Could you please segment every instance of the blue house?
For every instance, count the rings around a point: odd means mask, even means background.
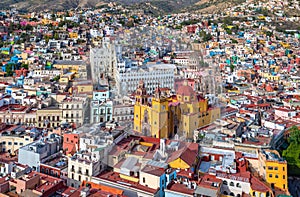
[[[159,162],[158,161],[150,160],[152,161],[148,161],[147,165],[140,171],[140,176],[139,183],[144,186],[151,187],[149,188],[155,189],[159,188],[159,196],[165,196],[165,190],[170,182],[176,178],[176,170],[174,169],[168,168],[168,164]]]
[[[110,95],[110,93],[108,89],[103,89],[105,88],[98,90],[93,92],[93,99],[91,102],[91,117],[90,122],[93,123],[102,123],[107,122],[112,120],[113,112],[113,103],[110,99],[109,101]]]
[[[23,86],[24,84],[24,78],[25,78],[22,74],[17,80],[16,85],[19,86]]]

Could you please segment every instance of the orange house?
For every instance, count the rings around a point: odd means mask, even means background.
[[[103,185],[94,183],[92,182],[83,181],[82,184],[84,186],[88,185],[87,184],[93,189],[97,189],[101,191],[110,193],[114,195],[116,195],[122,197],[123,195],[123,190],[118,189]]]
[[[64,150],[66,155],[72,155],[77,152],[78,149],[79,151],[79,143],[80,145],[79,141],[80,137],[79,139],[79,134],[71,133],[65,133],[63,136],[63,150]]]

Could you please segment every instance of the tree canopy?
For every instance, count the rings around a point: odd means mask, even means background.
[[[294,171],[299,173],[300,165],[300,131],[298,127],[296,126],[294,126],[289,130],[290,134],[289,138],[287,140],[288,144],[289,144],[287,149],[283,151],[283,152],[282,156],[286,159],[290,168],[295,169],[299,169]],[[293,174],[295,172],[289,172]]]

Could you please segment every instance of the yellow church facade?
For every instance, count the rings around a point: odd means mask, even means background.
[[[209,124],[220,117],[220,108],[209,108],[208,101],[199,95],[186,83],[179,87],[176,95],[167,95],[161,88],[157,88],[153,97],[147,94],[143,82],[140,82],[139,86],[136,92],[135,99],[136,102],[134,108],[134,130],[146,136],[150,136],[158,138],[170,138],[177,134],[180,136],[185,136],[186,138],[193,139],[193,131],[198,128]]]

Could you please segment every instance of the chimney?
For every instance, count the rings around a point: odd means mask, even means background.
[[[163,156],[165,156],[165,144],[166,146],[165,142],[166,144],[166,139],[160,139],[160,150]]]

